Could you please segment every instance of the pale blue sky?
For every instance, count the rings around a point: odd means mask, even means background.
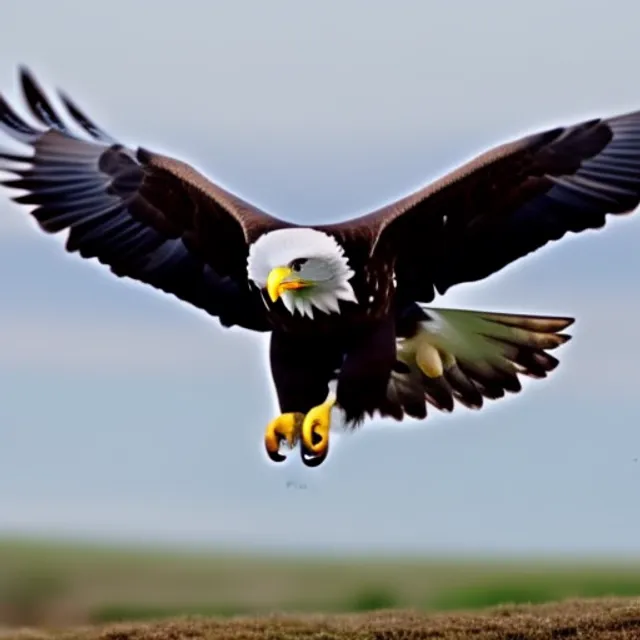
[[[281,467],[265,462],[261,433],[276,409],[266,366],[265,340],[240,330],[223,331],[214,321],[146,288],[116,279],[105,270],[62,251],[63,238],[44,237],[17,206],[1,204],[0,223],[0,531],[98,535],[103,537],[320,549],[449,552],[640,553],[640,511],[635,507],[640,486],[639,324],[640,219],[611,220],[607,229],[564,240],[483,282],[456,288],[437,303],[493,310],[575,315],[574,340],[560,350],[561,366],[548,380],[526,383],[524,392],[474,413],[459,407],[451,416],[432,413],[427,423],[369,425],[357,435],[342,438],[323,467],[309,472],[295,459]],[[294,220],[325,221],[354,215],[410,191],[491,146],[537,129],[640,107],[640,6],[632,0],[615,2],[539,0],[528,5],[508,1],[269,1],[201,2],[197,0],[95,3],[45,0],[3,4],[0,28],[0,88],[8,97],[16,97],[16,64],[29,64],[47,87],[62,86],[103,126],[122,141],[177,155],[264,208]],[[288,480],[306,484],[306,490],[287,487]]]

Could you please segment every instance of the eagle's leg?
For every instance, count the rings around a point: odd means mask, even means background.
[[[329,434],[331,426],[331,412],[336,402],[335,395],[331,392],[324,403],[313,408],[307,413],[304,419],[300,441],[302,460],[308,466],[318,466],[325,460],[328,454],[329,446]]]
[[[295,447],[299,439],[304,418],[304,413],[292,412],[282,414],[271,421],[267,427],[265,433],[265,446],[267,454],[272,461],[279,462],[285,461],[286,457],[280,453],[280,448],[283,443],[291,449]]]
[[[281,415],[268,425],[265,436],[265,445],[269,459],[280,462],[286,457],[279,452],[279,446],[284,441],[293,447],[300,439],[304,418],[314,407],[319,408],[327,396],[328,386],[333,372],[339,364],[341,356],[340,350],[336,348],[330,337],[299,335],[294,333],[274,331],[271,336],[270,347],[270,363]]]

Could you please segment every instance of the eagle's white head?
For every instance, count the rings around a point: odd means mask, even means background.
[[[259,238],[249,249],[248,262],[248,276],[260,289],[265,289],[274,303],[279,297],[290,313],[298,312],[313,318],[314,307],[326,313],[340,313],[339,300],[358,302],[349,280],[354,276],[343,249],[333,237],[323,232],[309,228],[287,228],[269,232]]]

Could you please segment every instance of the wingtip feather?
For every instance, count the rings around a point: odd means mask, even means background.
[[[35,82],[33,73],[29,67],[25,64],[22,63],[18,65],[18,75],[19,79],[22,84],[30,82]]]

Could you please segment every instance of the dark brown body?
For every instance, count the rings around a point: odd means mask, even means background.
[[[272,374],[282,412],[306,412],[325,401],[328,394],[330,381],[337,380],[336,394],[338,406],[344,410],[346,422],[356,424],[376,411],[387,416],[387,385],[396,360],[396,301],[393,268],[393,261],[380,253],[372,260],[371,247],[365,235],[353,240],[338,234],[334,235],[349,257],[349,265],[355,273],[351,282],[359,303],[340,302],[341,313],[329,314],[315,310],[313,319],[289,312],[279,300],[273,305],[262,295],[269,308],[269,318],[273,328],[270,349]]]

